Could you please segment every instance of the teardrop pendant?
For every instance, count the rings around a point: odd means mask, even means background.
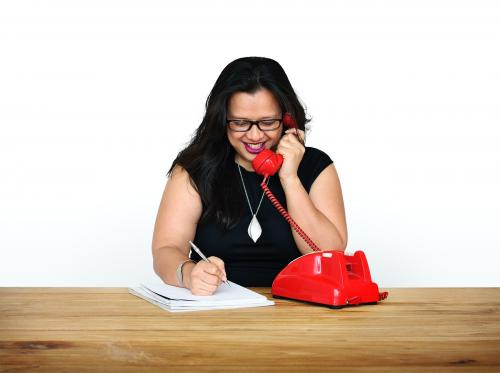
[[[248,227],[248,234],[255,244],[263,232],[262,231],[260,224],[257,219],[255,214],[254,214]]]

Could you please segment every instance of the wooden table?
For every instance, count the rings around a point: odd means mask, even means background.
[[[468,370],[475,372],[500,371],[500,288],[389,289],[389,298],[378,305],[367,305],[336,310],[287,300],[276,300],[276,305],[271,307],[179,313],[170,313],[131,295],[124,288],[0,288],[0,371],[31,370],[39,372],[70,371],[111,371],[128,372],[159,371],[313,371],[320,370],[357,371],[408,371],[423,372]],[[262,287],[258,292],[270,297],[270,290]]]

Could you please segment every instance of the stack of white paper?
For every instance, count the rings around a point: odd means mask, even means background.
[[[168,311],[175,312],[203,310],[226,309],[235,308],[256,307],[274,305],[274,302],[269,300],[264,296],[234,283],[230,282],[230,286],[223,282],[212,296],[198,296],[194,295],[187,289],[164,284],[141,285],[140,287],[130,288],[129,292]]]

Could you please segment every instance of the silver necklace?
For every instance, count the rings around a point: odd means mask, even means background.
[[[262,229],[259,222],[258,223],[257,215],[264,197],[264,192],[263,192],[259,203],[257,209],[254,214],[245,185],[239,164],[237,164],[243,187],[248,204],[249,207],[252,214],[252,218],[247,230],[248,234],[252,240],[256,243],[262,233]],[[270,181],[268,177],[267,183]]]

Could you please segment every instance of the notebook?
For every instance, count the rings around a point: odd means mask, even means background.
[[[187,289],[160,283],[156,284],[141,284],[139,287],[129,288],[130,293],[166,310],[173,312],[225,309],[268,306],[274,305],[274,302],[269,300],[264,296],[232,282],[229,282],[230,286],[223,282],[212,296],[198,296],[194,295]]]

